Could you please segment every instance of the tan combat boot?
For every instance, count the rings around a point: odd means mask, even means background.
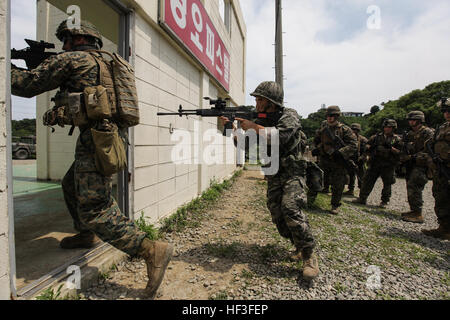
[[[63,238],[60,243],[60,247],[64,249],[71,249],[84,248],[89,249],[94,247],[100,240],[93,232],[89,231],[85,231],[72,236]]]
[[[417,223],[421,224],[424,223],[424,219],[421,212],[417,211],[413,211],[403,214],[402,215],[402,220],[408,222]]]
[[[173,251],[173,246],[168,243],[156,241],[152,241],[146,238],[145,238],[142,243],[138,253],[138,255],[145,259],[147,267],[148,278],[149,278],[145,291],[150,299],[154,299],[156,295],[158,289],[163,279],[165,271],[172,257]]]
[[[379,206],[380,208],[385,209],[388,205],[388,203],[383,201],[382,201]]]
[[[338,207],[336,207],[332,206],[331,210],[328,212],[333,215],[337,215],[339,214]]]
[[[314,279],[318,276],[319,270],[318,264],[318,260],[317,256],[313,253],[311,253],[307,259],[307,255],[303,255],[305,256],[303,264],[303,278],[308,281],[310,281]]]
[[[422,230],[422,234],[423,233],[428,236],[440,239],[446,240],[450,240],[450,228],[444,228],[441,224],[438,229],[430,230]]]

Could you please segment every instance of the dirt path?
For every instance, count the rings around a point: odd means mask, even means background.
[[[416,225],[408,224],[401,221],[399,212],[391,209],[383,210],[372,207],[353,206],[346,201],[339,216],[333,216],[326,213],[330,201],[328,196],[319,194],[316,210],[306,210],[317,242],[317,252],[320,262],[320,275],[311,286],[301,279],[301,263],[289,262],[288,257],[293,248],[289,241],[281,238],[271,221],[269,212],[266,207],[266,183],[258,171],[244,171],[229,190],[225,190],[219,201],[199,218],[194,218],[196,227],[186,229],[182,232],[166,234],[166,240],[176,245],[176,253],[167,271],[158,295],[158,300],[183,299],[273,299],[277,300],[294,299],[449,299],[450,242],[437,240],[421,235]],[[82,294],[82,298],[93,299],[144,299],[143,292],[147,279],[144,261],[135,260],[122,263],[116,270],[104,275],[102,281]],[[368,287],[370,276],[379,276],[378,286]],[[404,188],[404,180],[395,184],[394,193],[400,194]],[[435,219],[426,218],[434,227]],[[375,198],[379,190],[374,191]]]

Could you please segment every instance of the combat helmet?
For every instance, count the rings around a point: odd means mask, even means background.
[[[339,107],[337,106],[329,106],[326,110],[326,115],[329,116],[335,116],[339,117],[341,115],[341,111]]]
[[[361,131],[361,125],[358,123],[353,123],[352,122],[351,127],[352,130],[356,130]]]
[[[421,111],[411,111],[407,116],[407,120],[418,120],[422,122],[423,124],[425,121],[425,116],[423,112]]]
[[[443,98],[437,103],[437,107],[441,109],[442,112],[449,111],[450,111],[450,98]]]
[[[74,36],[78,35],[83,36],[92,37],[96,39],[100,47],[103,47],[102,37],[98,29],[91,23],[83,19],[80,23],[80,28],[71,27],[67,25],[67,20],[63,20],[58,27],[56,32],[56,36],[62,43],[67,35]]]
[[[253,93],[249,94],[252,96],[257,97],[257,96],[262,97],[267,99],[276,105],[282,107],[283,105],[284,96],[284,92],[282,88],[278,83],[271,81],[266,81],[259,84]]]
[[[382,126],[383,128],[386,127],[393,127],[395,131],[397,128],[397,122],[393,119],[385,119],[383,122]]]

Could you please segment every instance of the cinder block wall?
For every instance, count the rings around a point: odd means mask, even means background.
[[[9,249],[10,233],[8,211],[9,197],[7,168],[9,160],[9,149],[10,141],[8,142],[10,138],[7,134],[7,128],[9,128],[10,116],[10,100],[9,96],[10,86],[9,82],[10,66],[8,62],[10,43],[10,23],[9,0],[0,0],[0,30],[3,30],[0,33],[0,300],[10,299],[11,294],[10,285],[10,277],[11,279]]]

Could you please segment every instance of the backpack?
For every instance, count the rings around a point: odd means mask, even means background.
[[[95,50],[88,50],[99,66],[99,83],[106,88],[112,116],[115,122],[122,128],[128,128],[139,124],[139,107],[133,67],[117,53],[110,53],[105,51]],[[92,53],[106,54],[112,58],[109,62]]]

